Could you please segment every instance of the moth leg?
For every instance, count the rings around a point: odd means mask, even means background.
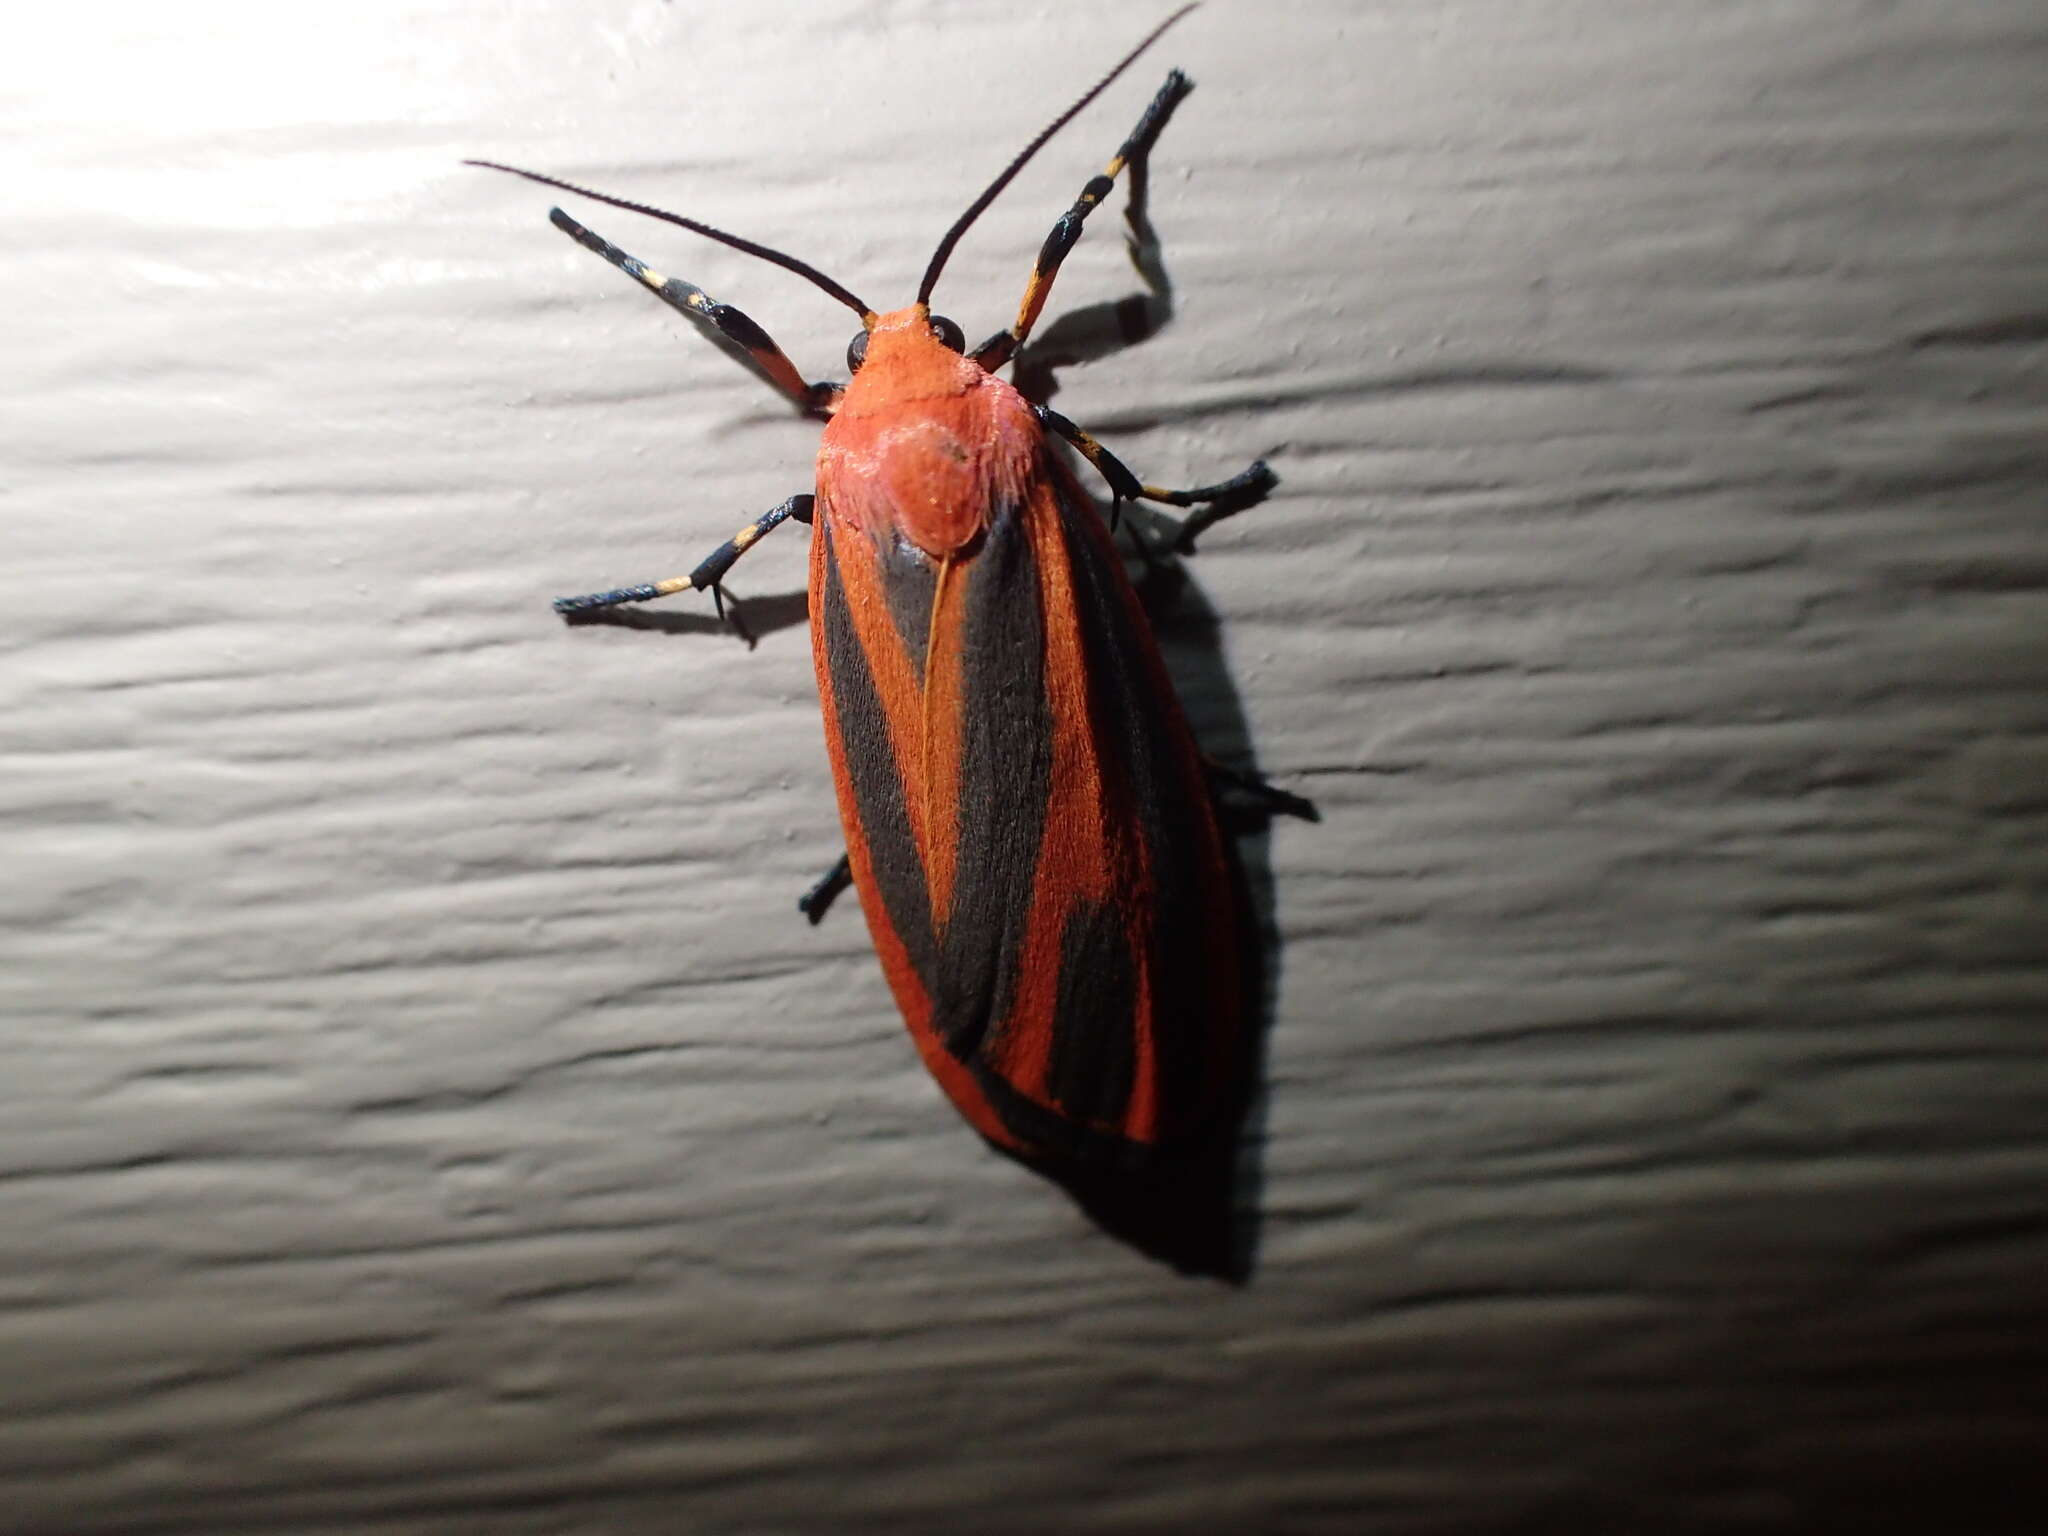
[[[1127,500],[1146,500],[1174,506],[1200,508],[1184,522],[1173,543],[1177,552],[1190,552],[1195,536],[1218,521],[1259,502],[1279,481],[1263,459],[1221,483],[1185,490],[1173,490],[1141,482],[1125,464],[1077,424],[1044,406],[1034,409],[1043,425],[1069,442],[1102,474],[1112,493],[1112,525],[1120,502]]]
[[[635,279],[695,324],[716,345],[809,416],[830,416],[842,387],[834,383],[807,383],[789,358],[761,327],[741,310],[716,300],[686,280],[662,274],[601,237],[557,207],[550,210],[550,221],[579,243]]]
[[[1285,815],[1311,822],[1320,822],[1320,813],[1314,802],[1280,788],[1254,772],[1228,766],[1204,754],[1203,765],[1210,779],[1212,792],[1218,795],[1226,788],[1240,792],[1250,798],[1255,812],[1266,817]]]
[[[735,562],[765,534],[788,519],[811,523],[815,498],[812,494],[802,493],[792,496],[746,526],[718,548],[686,576],[578,596],[556,598],[552,607],[566,616],[624,604],[648,601],[688,590],[710,590],[721,618],[725,613],[721,581]]]
[[[1174,69],[1103,172],[1088,180],[1074,204],[1056,221],[1040,250],[1014,323],[976,348],[973,359],[990,372],[1007,362],[1028,337],[1043,308],[1061,263],[1079,238],[1086,218],[1112,190],[1115,179],[1127,166],[1132,166],[1134,183],[1143,178],[1145,162],[1157,138],[1181,100],[1194,88],[1181,70]],[[1134,221],[1133,260],[1146,272],[1141,256],[1151,227],[1145,222],[1142,231]],[[1150,245],[1156,255],[1156,240]]]
[[[797,908],[813,926],[818,925],[833,902],[852,882],[849,854],[842,853],[835,863],[797,902]]]

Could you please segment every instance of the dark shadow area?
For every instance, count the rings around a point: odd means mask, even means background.
[[[1183,1149],[1155,1165],[1135,1170],[1102,1172],[1014,1159],[1065,1190],[1092,1222],[1118,1240],[1181,1273],[1243,1285],[1250,1280],[1256,1263],[1256,1175],[1247,1184],[1243,1143],[1246,1103],[1240,1102],[1216,1118],[1216,1131],[1200,1145]],[[1253,1079],[1248,1069],[1236,1081],[1246,1087]]]

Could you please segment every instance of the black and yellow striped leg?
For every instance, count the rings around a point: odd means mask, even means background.
[[[745,527],[705,559],[687,576],[578,596],[554,599],[554,610],[567,616],[630,603],[644,602],[690,590],[710,590],[721,617],[725,613],[721,582],[734,563],[766,533],[790,518],[808,524],[812,520],[815,497],[804,492],[791,497]]]
[[[1041,248],[1014,323],[978,347],[973,358],[990,372],[1007,362],[1028,337],[1043,308],[1061,264],[1078,239],[1087,216],[1109,195],[1115,180],[1127,165],[1135,166],[1134,179],[1139,176],[1156,139],[1181,100],[1193,89],[1192,83],[1179,69],[1174,69],[1104,171],[1088,181],[1074,204],[1057,220]],[[1133,260],[1139,260],[1139,246],[1133,245]],[[1134,230],[1142,242],[1144,232]]]
[[[835,899],[851,885],[852,879],[849,855],[843,853],[834,865],[797,902],[798,909],[814,927],[818,925]]]
[[[839,384],[806,382],[786,354],[759,325],[739,309],[715,300],[688,281],[660,273],[581,224],[558,207],[550,209],[550,221],[580,244],[628,274],[699,327],[714,344],[792,402],[802,413],[829,417],[841,390]]]
[[[1049,407],[1033,406],[1041,423],[1074,446],[1103,476],[1112,492],[1112,526],[1121,501],[1141,499],[1179,507],[1199,507],[1203,510],[1188,519],[1174,543],[1183,551],[1191,548],[1194,535],[1214,523],[1261,500],[1279,481],[1262,458],[1222,483],[1186,490],[1173,490],[1140,482],[1132,471],[1087,432]]]

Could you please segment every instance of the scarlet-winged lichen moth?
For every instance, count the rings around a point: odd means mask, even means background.
[[[1016,157],[941,239],[911,306],[881,314],[805,262],[672,213],[494,162],[472,162],[680,225],[799,273],[861,316],[845,384],[809,383],[757,323],[688,283],[656,272],[555,209],[552,222],[702,325],[804,413],[825,420],[815,495],[795,495],[742,529],[687,576],[556,601],[567,614],[709,588],[717,601],[729,567],[768,531],[790,518],[814,524],[809,586],[814,656],[848,854],[806,902],[806,911],[850,871],[890,986],[926,1064],[967,1120],[994,1145],[1050,1168],[1143,1169],[1196,1140],[1235,1091],[1247,1011],[1243,935],[1207,772],[1106,525],[1046,437],[1064,437],[1106,477],[1116,504],[1133,497],[1180,506],[1248,505],[1274,482],[1263,462],[1210,488],[1174,492],[1143,483],[1088,435],[994,375],[1028,338],[1064,256],[1127,165],[1137,181],[1156,137],[1191,84],[1173,70],[1115,156],[1051,229],[1012,324],[969,353],[958,325],[930,312],[929,297],[958,238],[1037,151],[1193,5],[1172,14]]]

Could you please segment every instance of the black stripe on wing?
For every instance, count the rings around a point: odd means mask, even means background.
[[[926,879],[910,827],[888,719],[866,659],[839,574],[836,531],[829,519],[820,518],[817,535],[827,541],[820,616],[843,761],[872,872],[889,924],[901,942],[915,971],[930,984],[936,952]]]
[[[1054,721],[1046,690],[1044,630],[1038,560],[1016,507],[999,507],[974,556],[963,565],[957,601],[963,605],[963,729],[957,814],[958,840],[951,911],[942,940],[942,978],[934,992],[938,1025],[952,1054],[967,1062],[980,1050],[992,1023],[1009,1014],[1028,924],[1050,793]]]

